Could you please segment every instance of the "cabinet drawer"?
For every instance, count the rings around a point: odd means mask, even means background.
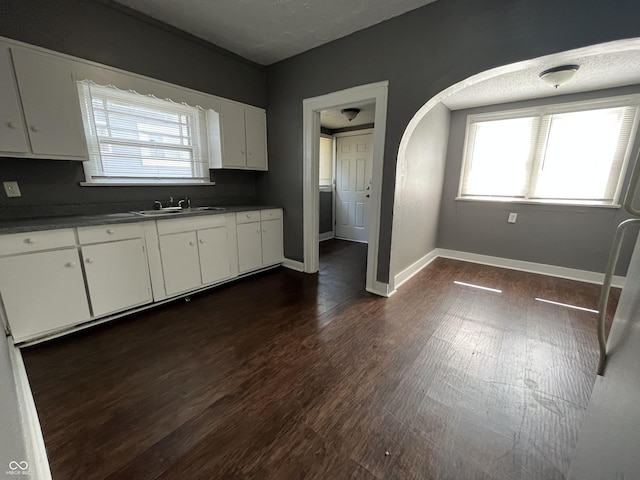
[[[236,215],[236,224],[242,224],[247,223],[256,222],[260,220],[260,211],[259,210],[255,211],[237,212]]]
[[[99,243],[136,238],[142,238],[144,235],[142,224],[132,224],[105,225],[81,227],[78,228],[78,236],[80,244]]]
[[[225,215],[217,214],[212,214],[210,215],[198,216],[176,219],[157,220],[157,225],[158,235],[167,234],[198,230],[202,229],[223,226],[227,225]]]
[[[261,210],[261,220],[266,220],[277,219],[282,218],[282,210],[280,209],[270,209],[266,210]]]
[[[51,230],[13,234],[0,236],[0,255],[5,255],[25,253],[53,249],[69,246],[75,246],[75,237],[73,229],[62,229],[58,230]]]

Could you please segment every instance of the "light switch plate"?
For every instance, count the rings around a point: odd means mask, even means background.
[[[509,214],[508,219],[508,223],[516,223],[517,217],[517,213],[513,213],[513,212]]]
[[[21,192],[19,188],[18,183],[17,181],[5,181],[7,182],[3,182],[4,190],[8,198],[9,197],[21,197]]]

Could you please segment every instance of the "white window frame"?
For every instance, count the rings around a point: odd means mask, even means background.
[[[460,172],[458,191],[456,201],[469,201],[558,205],[571,205],[619,208],[619,200],[624,180],[638,130],[638,124],[640,120],[640,95],[636,94],[590,100],[546,105],[534,107],[468,115],[466,122],[462,164]],[[534,122],[539,131],[544,117],[548,115],[612,108],[618,107],[631,107],[635,109],[628,140],[624,154],[614,195],[611,202],[568,199],[552,199],[532,198],[535,187],[535,180],[538,176],[544,154],[544,145],[533,144],[534,148],[531,154],[532,169],[528,176],[528,188],[525,198],[480,196],[463,195],[463,188],[465,176],[469,169],[471,156],[470,128],[472,124],[479,122],[513,119],[528,117],[538,117]],[[541,132],[537,131],[534,136],[538,139]]]
[[[84,186],[138,186],[161,185],[216,185],[210,181],[210,152],[209,146],[211,133],[209,123],[213,111],[204,109],[198,106],[191,106],[184,103],[175,102],[170,99],[160,99],[151,95],[142,95],[133,90],[128,91],[119,89],[112,85],[100,85],[88,80],[78,81],[78,92],[82,109],[84,127],[89,155],[89,160],[84,163],[85,181],[80,184]],[[102,157],[100,151],[99,141],[94,122],[93,111],[84,104],[84,90],[88,88],[110,89],[116,97],[126,98],[130,94],[133,103],[147,97],[153,100],[156,106],[162,106],[162,102],[166,102],[168,113],[193,115],[193,110],[197,112],[199,128],[198,141],[193,147],[194,158],[192,162],[194,177],[181,177],[159,176],[154,177],[134,175],[130,177],[120,176],[107,177],[102,175]],[[138,100],[133,96],[139,96]]]

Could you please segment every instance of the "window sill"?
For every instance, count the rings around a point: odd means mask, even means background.
[[[179,182],[162,182],[152,183],[148,182],[132,183],[101,182],[79,182],[80,186],[87,187],[150,187],[173,186],[213,186],[217,184],[214,182],[201,182],[197,183]]]
[[[590,207],[613,209],[618,209],[622,206],[618,204],[602,204],[574,202],[549,201],[533,200],[520,200],[491,198],[480,198],[456,197],[455,201],[470,202],[490,203],[509,204],[519,204],[530,205],[549,206],[572,207]]]

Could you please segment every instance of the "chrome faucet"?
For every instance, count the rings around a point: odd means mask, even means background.
[[[170,203],[170,207],[173,207],[173,203],[174,199],[171,195],[169,198]]]
[[[180,208],[191,208],[191,201],[189,197],[187,195],[185,198],[180,200],[178,203],[178,205]],[[185,206],[186,203],[186,207]]]
[[[163,207],[161,202],[156,200],[154,203],[153,209],[156,210],[161,210]]]

